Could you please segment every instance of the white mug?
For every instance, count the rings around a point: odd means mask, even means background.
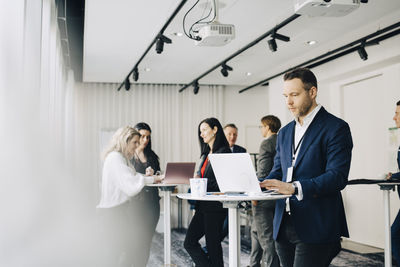
[[[207,189],[207,178],[191,178],[190,181],[191,192],[192,196],[197,197],[201,197],[206,195]]]

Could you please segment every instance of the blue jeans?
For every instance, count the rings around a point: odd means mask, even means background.
[[[278,237],[276,241],[276,247],[280,262],[283,267],[328,267],[333,258],[340,252],[341,247],[340,240],[328,243],[316,243],[314,244],[302,242],[297,235],[293,226],[292,220],[290,216],[285,214],[283,220]]]

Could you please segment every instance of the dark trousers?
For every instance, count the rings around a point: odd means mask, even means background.
[[[221,243],[222,236],[221,231],[224,221],[227,215],[226,211],[207,212],[200,210],[196,210],[195,214],[192,219],[188,228],[184,243],[184,247],[191,257],[197,267],[224,267]],[[200,246],[199,241],[204,235],[208,252],[208,256]]]
[[[276,247],[280,262],[283,267],[321,267],[328,266],[332,260],[341,250],[340,240],[334,242],[313,244],[302,242],[296,234],[290,215],[285,214],[283,220],[276,243]]]
[[[252,227],[251,232],[252,244],[250,258],[250,266],[255,267],[261,267],[261,258],[264,262],[263,266],[270,267],[279,267],[280,265],[278,256],[276,252],[275,245],[273,238],[273,220],[275,209],[275,201],[258,201],[257,205],[252,205],[253,221],[251,227]]]
[[[394,222],[391,227],[391,231],[392,247],[392,254],[395,259],[398,266],[400,265],[400,211],[399,211],[396,217]]]
[[[160,215],[160,208],[158,190],[157,188],[148,188],[146,187],[143,191],[143,197],[141,209],[142,210],[140,214],[136,214],[136,216],[141,217],[141,222],[143,222],[143,228],[140,230],[143,231],[141,243],[141,247],[139,250],[142,256],[141,258],[143,259],[139,266],[146,266],[149,257],[152,241],[155,231]]]

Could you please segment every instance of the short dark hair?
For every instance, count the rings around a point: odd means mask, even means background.
[[[266,115],[268,116],[264,116],[261,120],[261,122],[263,125],[267,125],[273,133],[277,133],[279,130],[281,126],[281,123],[278,117],[271,115]]]
[[[313,72],[307,68],[296,68],[284,74],[284,78],[283,76],[284,81],[291,80],[296,78],[300,79],[303,83],[304,85],[304,89],[308,91],[309,90],[314,86],[314,87],[318,88],[317,85],[317,79]]]
[[[400,106],[400,100],[395,104],[398,106]]]
[[[216,151],[222,147],[227,147],[229,150],[229,144],[227,140],[223,131],[223,129],[218,119],[214,118],[206,118],[199,123],[198,130],[198,135],[201,153],[201,155],[208,154],[210,151],[208,144],[206,144],[201,136],[200,126],[203,122],[209,125],[212,130],[215,126],[218,129],[216,134],[215,135],[215,140],[213,146],[212,152]]]
[[[231,123],[227,124],[223,127],[224,130],[229,127],[233,128],[237,130],[238,130],[238,129],[235,124]]]

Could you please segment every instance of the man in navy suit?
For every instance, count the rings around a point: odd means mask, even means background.
[[[288,124],[279,131],[273,169],[260,185],[268,189],[275,189],[284,194],[293,195],[289,199],[277,200],[275,210],[273,236],[276,241],[276,246],[279,258],[283,267],[293,266],[298,267],[317,267],[328,266],[333,258],[339,253],[341,236],[349,237],[341,191],[347,184],[353,144],[349,127],[347,123],[327,112],[316,100],[318,90],[316,77],[309,69],[299,68],[285,74],[283,94],[286,99],[286,104],[296,119]]]
[[[238,134],[238,129],[235,124],[231,123],[224,126],[224,133],[228,141],[232,153],[246,153],[246,149],[240,146],[235,144]]]
[[[398,266],[400,263],[400,211],[399,211],[396,217],[394,222],[391,227],[392,252],[397,264]],[[394,114],[393,120],[395,121],[397,129],[398,128],[400,128],[400,102],[399,100],[396,104],[395,116]],[[396,172],[398,173],[389,173],[387,176],[388,179],[391,179],[400,180],[400,172]],[[399,146],[398,150],[397,159],[398,167],[400,170],[400,148]],[[399,198],[400,196],[400,187],[399,186],[397,187]]]

